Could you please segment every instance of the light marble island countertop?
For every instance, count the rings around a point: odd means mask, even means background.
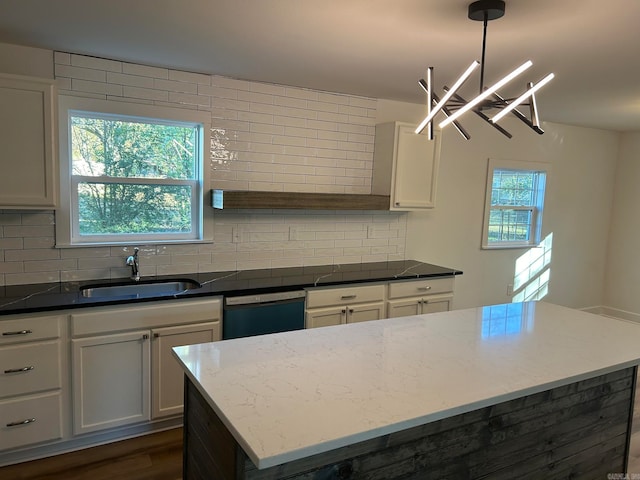
[[[174,352],[188,376],[257,468],[266,468],[420,425],[632,366],[640,361],[640,325],[541,302],[500,305],[297,331],[174,348]]]

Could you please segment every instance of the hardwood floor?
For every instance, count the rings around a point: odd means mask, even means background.
[[[166,431],[78,451],[43,459],[0,468],[0,479],[6,480],[176,480],[182,478],[182,427]]]

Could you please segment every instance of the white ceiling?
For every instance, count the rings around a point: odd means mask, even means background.
[[[258,81],[419,103],[426,99],[416,83],[428,66],[435,66],[435,86],[450,85],[474,59],[481,60],[482,23],[467,19],[468,0],[55,0],[1,0],[0,5],[0,42],[26,45]],[[491,84],[529,58],[535,65],[499,93],[508,97],[521,93],[527,80],[536,82],[550,71],[557,77],[536,96],[542,120],[623,131],[640,130],[640,0],[506,0],[506,16],[488,24],[485,84]],[[460,93],[470,98],[479,90],[479,74],[474,74]]]

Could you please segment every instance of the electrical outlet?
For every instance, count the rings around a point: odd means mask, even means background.
[[[232,230],[232,243],[240,243],[241,241],[242,233],[240,228],[238,227],[233,227]]]
[[[374,226],[372,225],[367,225],[367,238],[370,239],[374,238]]]
[[[513,296],[513,284],[507,284],[507,292],[506,292],[509,297]]]

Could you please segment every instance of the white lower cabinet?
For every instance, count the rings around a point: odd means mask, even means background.
[[[382,319],[385,315],[385,285],[379,285],[348,285],[337,288],[323,288],[307,291],[305,318],[305,328],[313,328]]]
[[[213,299],[149,303],[142,306],[99,307],[71,315],[73,390],[74,434],[81,434],[181,414],[183,405],[183,374],[171,352],[171,347],[213,341],[221,339],[221,300]]]
[[[390,318],[441,312],[450,310],[453,297],[452,295],[433,295],[429,296],[419,297],[388,301],[388,317]]]
[[[440,312],[451,310],[453,299],[453,291],[454,281],[453,277],[393,282],[389,284],[389,291],[387,305],[387,315],[389,318]]]

